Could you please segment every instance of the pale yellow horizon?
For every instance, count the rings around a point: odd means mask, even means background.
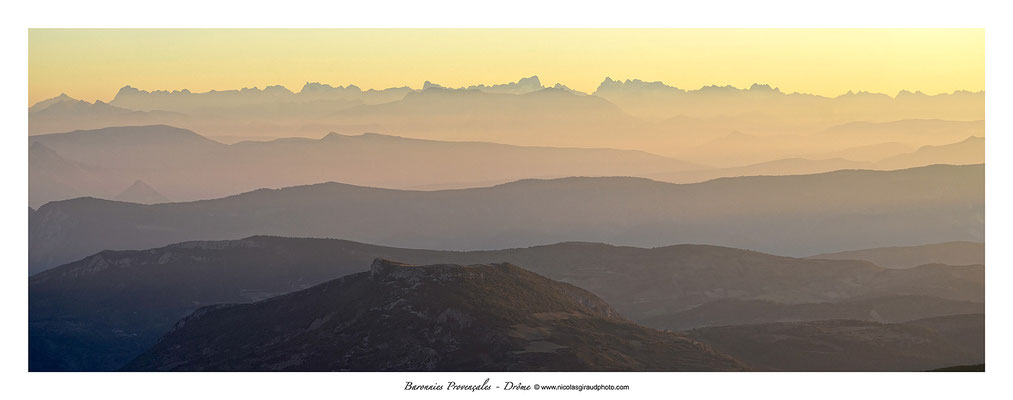
[[[452,87],[513,82],[536,74],[546,87],[558,83],[591,94],[604,79],[658,81],[687,90],[715,84],[746,88],[755,83],[768,84],[785,92],[809,93],[832,97],[851,91],[866,91],[894,95],[903,90],[937,94],[960,90],[981,91],[985,90],[985,37],[983,29],[321,29],[29,29],[29,105],[62,94],[88,101],[109,101],[121,87],[129,85],[144,90],[188,90],[196,92],[282,85],[296,92],[308,81],[340,86],[354,84],[364,90],[406,86],[420,88],[425,80]]]

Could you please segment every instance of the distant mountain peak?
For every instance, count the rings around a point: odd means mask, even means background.
[[[489,85],[484,84],[472,85],[465,87],[456,88],[456,89],[431,82],[427,80],[423,85],[423,90],[432,89],[461,90],[470,90],[491,93],[523,94],[538,91],[546,88],[541,83],[537,75],[533,75],[529,77],[522,78],[515,82]]]
[[[430,81],[426,80],[423,85],[422,91],[434,88],[439,89],[443,89],[444,87],[438,84],[435,84]]]
[[[896,98],[909,97],[924,97],[928,96],[928,95],[919,90],[920,91],[916,91],[912,92],[907,90],[902,90],[897,94]]]
[[[521,78],[517,83],[519,85],[526,85],[540,87],[541,83],[538,76],[537,75],[533,75],[533,76],[525,78]]]
[[[749,90],[755,92],[763,92],[778,93],[782,92],[777,88],[773,88],[768,84],[763,84],[755,83],[750,86]]]
[[[60,95],[52,98],[40,101],[31,106],[29,109],[30,112],[40,111],[53,105],[58,103],[67,102],[77,102],[78,100],[71,97],[64,93],[61,93]]]
[[[123,86],[117,93],[117,96],[121,95],[125,95],[141,93],[142,91],[129,85],[125,85],[127,86]]]
[[[168,202],[168,199],[142,180],[136,180],[132,185],[115,197],[115,200],[143,204],[152,204]]]
[[[672,86],[667,85],[660,81],[647,82],[639,79],[614,80],[607,76],[594,93],[605,92],[612,90],[633,90],[656,91],[664,91],[685,92],[685,90]]]
[[[297,94],[323,93],[335,91],[346,91],[362,92],[361,88],[353,84],[346,86],[334,86],[317,82],[307,82]]]

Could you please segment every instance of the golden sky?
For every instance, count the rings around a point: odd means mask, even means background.
[[[363,30],[359,29],[310,30],[306,29],[152,30],[65,30],[33,29],[29,31],[29,104],[64,93],[78,99],[110,101],[120,87],[130,85],[144,90],[187,89],[196,92],[281,84],[296,92],[308,81],[339,85],[356,84],[364,89],[404,86],[419,88],[426,79],[450,87],[511,82],[535,74],[547,87],[557,82],[591,93],[604,78],[661,81],[687,90],[713,84],[747,87],[753,83],[767,83],[788,92],[796,91],[831,96],[862,90],[894,95],[902,89],[933,94],[961,89],[975,91],[985,89],[985,35],[983,29],[787,29],[783,30],[725,29],[536,29],[532,30],[410,29]]]

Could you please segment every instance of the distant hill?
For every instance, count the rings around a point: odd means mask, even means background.
[[[908,295],[853,299],[835,303],[830,302],[789,304],[764,300],[737,300],[733,299],[713,301],[688,310],[644,319],[643,323],[649,326],[675,330],[682,330],[701,327],[778,322],[796,322],[841,319],[871,321],[886,323],[904,322],[916,319],[959,314],[984,313],[985,309],[984,303],[979,302],[951,300],[927,296],[912,296]]]
[[[920,371],[964,364],[984,363],[984,314],[969,314],[926,319],[896,324],[842,320],[729,326],[697,329],[685,332],[689,336],[708,344],[718,351],[739,359],[751,368],[763,370],[792,371]]]
[[[813,259],[842,259],[865,260],[886,268],[910,268],[926,264],[941,264],[958,265],[985,264],[985,243],[976,242],[958,241],[924,245],[887,247],[847,251],[809,256]]]
[[[971,137],[960,142],[937,146],[924,146],[915,151],[895,154],[873,162],[838,158],[825,159],[813,158],[788,158],[729,168],[709,168],[661,173],[644,174],[643,177],[676,183],[693,183],[723,177],[812,174],[848,169],[889,170],[912,168],[935,164],[965,165],[985,163],[985,147],[984,138]],[[753,137],[754,145],[769,145],[770,138]],[[850,154],[849,150],[839,154]],[[866,152],[865,148],[857,151]],[[716,146],[715,151],[722,146]]]
[[[751,308],[726,307],[729,301],[778,303],[787,308],[813,308],[812,303],[839,303],[843,305],[816,304],[814,312],[824,309],[858,309],[848,317],[874,319],[875,314],[859,310],[876,310],[882,318],[906,320],[964,310],[984,301],[984,269],[980,266],[932,266],[901,270],[882,269],[864,261],[796,259],[716,246],[682,245],[650,249],[574,242],[526,248],[467,252],[422,250],[385,247],[341,240],[253,237],[241,240],[186,242],[155,249],[127,251],[105,251],[29,277],[29,362],[31,370],[115,370],[155,343],[175,322],[203,306],[224,303],[250,303],[306,288],[343,276],[364,271],[374,258],[396,259],[415,264],[468,264],[509,263],[523,266],[536,273],[592,291],[617,309],[625,317],[653,328],[671,328],[670,320],[687,320],[695,308],[710,310],[706,321],[739,321]],[[756,313],[760,318],[782,318],[783,313]],[[897,300],[864,302],[863,298],[874,299],[900,295]]]
[[[834,151],[806,154],[798,157],[817,160],[838,158],[862,162],[874,162],[882,160],[895,155],[909,153],[916,150],[914,147],[897,142],[886,142],[882,143],[856,146]]]
[[[845,123],[828,128],[817,134],[821,140],[829,140],[841,142],[855,141],[869,143],[881,143],[885,141],[893,141],[905,143],[922,143],[918,145],[944,145],[967,139],[972,136],[979,137],[985,137],[985,123],[983,118],[976,120],[955,120],[931,119],[908,119],[885,122],[874,122],[860,121]]]
[[[152,348],[126,365],[124,370],[221,371],[715,371],[742,370],[735,361],[675,334],[641,327],[622,319],[609,305],[591,293],[568,284],[556,282],[509,264],[415,266],[377,259],[368,272],[351,275],[304,290],[247,305],[224,305],[204,307],[182,321]]]
[[[30,141],[42,144],[70,159],[92,165],[110,168],[170,167],[176,164],[183,164],[194,160],[195,154],[202,154],[220,150],[227,147],[188,130],[165,125],[146,125],[142,126],[121,126],[32,136]]]
[[[860,162],[843,159],[830,159],[814,160],[797,158],[770,161],[738,167],[699,169],[694,170],[663,173],[645,174],[647,178],[676,183],[695,183],[724,177],[791,175],[822,173],[846,169],[869,169],[873,167],[873,163]]]
[[[532,177],[551,178],[574,176],[629,176],[658,171],[674,171],[703,168],[703,166],[639,151],[579,148],[526,147],[477,142],[453,142],[413,139],[379,134],[345,135],[333,133],[319,139],[283,139],[267,142],[244,142],[228,145],[209,140],[191,131],[165,126],[141,126],[112,128],[33,136],[32,140],[53,149],[69,159],[105,168],[105,179],[94,188],[82,183],[73,197],[91,196],[110,199],[139,178],[173,200],[198,200],[225,196],[261,188],[273,188],[332,181],[385,188],[446,187],[475,182],[492,182],[486,186]],[[46,197],[30,186],[34,207],[50,200],[61,200],[67,197]],[[108,185],[117,188],[111,194]]]
[[[185,120],[185,115],[158,110],[152,111],[140,111],[119,107],[100,101],[92,103],[81,100],[77,100],[65,95],[39,102],[29,109],[28,117],[29,135],[66,131],[74,129],[94,129],[112,126],[158,124],[176,123]]]
[[[979,164],[985,162],[985,138],[972,136],[960,142],[951,144],[935,146],[924,146],[912,153],[900,154],[880,161],[876,164],[885,169],[897,168],[928,163],[939,163],[959,165],[964,164]]]
[[[693,146],[685,146],[683,152],[672,152],[664,154],[712,165],[733,167],[780,159],[803,158],[814,160],[837,158],[860,161],[846,156],[851,153],[867,159],[870,155],[881,151],[868,151],[868,146],[893,142],[905,147],[941,146],[935,151],[925,150],[908,155],[901,155],[911,152],[886,153],[884,157],[872,159],[879,164],[869,167],[877,169],[894,169],[933,164],[963,164],[984,162],[984,141],[971,141],[959,145],[955,145],[972,137],[982,138],[985,134],[984,121],[953,121],[933,119],[911,119],[886,122],[849,122],[820,129],[806,128],[783,128],[784,122],[768,122],[776,132],[764,134],[751,127],[746,127],[721,133]],[[890,160],[894,155],[899,158]],[[700,154],[695,157],[689,154]]]
[[[935,166],[895,171],[847,171],[801,176],[728,178],[696,184],[680,185],[633,178],[576,178],[519,181],[493,187],[436,191],[402,191],[329,183],[276,190],[260,190],[213,200],[147,206],[88,198],[46,203],[29,220],[29,270],[36,272],[107,249],[151,248],[191,239],[226,239],[257,234],[343,238],[394,246],[461,250],[518,247],[573,240],[658,247],[675,243],[706,243],[790,255],[802,255],[887,244],[983,239],[984,173],[982,165],[970,166]]]
[[[49,201],[70,199],[80,197],[82,193],[107,193],[115,188],[115,184],[121,180],[118,172],[71,160],[62,156],[52,149],[37,141],[31,141],[28,151],[29,206],[37,207]]]

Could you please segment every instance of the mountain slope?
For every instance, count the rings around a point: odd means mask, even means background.
[[[730,299],[713,301],[685,311],[646,318],[640,322],[648,326],[674,330],[681,330],[701,327],[780,322],[795,322],[840,319],[870,321],[885,323],[896,323],[925,318],[961,314],[984,313],[985,309],[984,303],[969,301],[959,301],[927,296],[906,295],[853,299],[835,303],[830,302],[790,304],[764,300],[738,300]]]
[[[112,126],[157,124],[169,124],[179,122],[187,118],[181,114],[157,110],[151,111],[139,111],[118,107],[99,101],[92,103],[67,97],[58,97],[38,103],[29,109],[28,117],[29,135],[35,135],[56,132],[63,132],[75,129],[97,129]]]
[[[910,146],[897,142],[885,142],[873,144],[857,146],[835,151],[808,154],[801,156],[801,158],[814,159],[826,159],[839,158],[863,162],[874,162],[882,160],[895,155],[909,153],[917,150]]]
[[[910,268],[922,265],[935,263],[953,265],[985,264],[985,243],[961,241],[914,246],[905,246],[877,248],[847,251],[809,256],[813,259],[829,259],[842,260],[847,259],[868,261],[880,266],[888,268]]]
[[[52,149],[37,141],[32,141],[28,151],[29,206],[37,207],[49,201],[70,199],[80,197],[82,193],[92,193],[104,195],[115,189],[116,185],[122,180],[118,172],[71,160],[64,157]]]
[[[195,155],[203,154],[223,149],[225,145],[206,138],[188,130],[165,125],[145,125],[141,126],[119,126],[31,136],[31,140],[45,145],[67,158],[92,165],[110,168],[147,168],[170,167],[192,161]]]
[[[29,366],[31,370],[115,370],[150,346],[179,320],[202,306],[224,303],[248,303],[307,288],[335,278],[363,271],[374,258],[397,259],[416,264],[481,264],[506,262],[522,265],[536,273],[589,290],[615,307],[622,315],[655,328],[665,328],[664,317],[710,302],[737,299],[795,304],[841,302],[866,298],[906,295],[918,300],[889,317],[911,319],[947,312],[947,303],[984,301],[984,269],[979,266],[956,267],[946,266],[889,271],[861,261],[796,259],[716,246],[682,245],[649,249],[590,243],[565,243],[527,248],[468,252],[404,249],[364,244],[341,240],[253,237],[241,240],[180,243],[157,249],[129,251],[106,251],[29,277]],[[730,321],[742,312],[732,307],[710,317]]]
[[[336,237],[394,246],[462,250],[527,246],[570,240],[592,241],[655,247],[675,243],[705,243],[791,255],[800,255],[879,245],[983,239],[984,170],[979,166],[936,166],[896,171],[842,171],[814,175],[720,179],[697,184],[679,185],[634,178],[576,178],[520,181],[493,187],[425,192],[388,190],[330,183],[273,190],[260,190],[214,200],[144,206],[85,198],[49,203],[39,208],[29,222],[30,271],[39,271],[106,249],[150,248],[192,239],[227,239],[259,234],[287,236]]]
[[[971,137],[985,137],[985,121],[953,121],[933,119],[913,119],[887,122],[850,122],[819,130],[785,127],[785,123],[780,121],[766,122],[774,132],[765,134],[757,131],[759,122],[748,120],[740,122],[738,127],[705,135],[694,135],[706,141],[683,147],[683,152],[662,152],[664,154],[712,165],[732,167],[788,158],[798,158],[800,154],[807,154],[806,158],[814,159],[813,154],[825,159],[823,154],[848,159],[838,154],[853,152],[845,150],[880,144],[884,142],[896,142],[907,147],[918,147],[931,146],[925,150],[906,155],[891,154],[868,161],[878,161],[873,167],[877,169],[894,169],[936,164],[969,164],[977,157],[983,163],[984,141],[972,140],[959,144]],[[893,161],[878,163],[895,156]],[[859,150],[860,158],[863,151]]]
[[[55,104],[69,101],[72,102],[76,102],[80,100],[72,98],[64,93],[59,94],[61,95],[55,97],[40,101],[36,103],[29,108],[29,113],[38,112]]]
[[[966,164],[977,164],[985,162],[985,138],[972,136],[964,140],[956,143],[936,146],[923,146],[914,152],[896,155],[880,161],[876,164],[884,169],[901,168],[908,166],[938,163],[959,165]]]
[[[689,336],[711,345],[716,350],[740,359],[749,367],[764,370],[799,371],[921,371],[958,365],[984,363],[984,314],[969,314],[926,319],[896,324],[842,320],[729,326],[697,329],[685,332]]]
[[[700,182],[725,177],[815,174],[847,169],[868,169],[874,165],[871,163],[854,161],[843,159],[813,159],[791,158],[765,162],[738,167],[724,168],[714,168],[652,174],[646,174],[645,177],[662,181],[676,183],[689,183]]]
[[[738,363],[675,334],[644,328],[622,319],[610,306],[587,291],[551,280],[509,264],[412,266],[379,259],[373,261],[370,272],[351,275],[294,293],[247,305],[215,306],[200,309],[182,321],[152,348],[125,366],[125,370],[223,371],[593,371],[616,370],[645,371],[705,371],[740,370]]]

